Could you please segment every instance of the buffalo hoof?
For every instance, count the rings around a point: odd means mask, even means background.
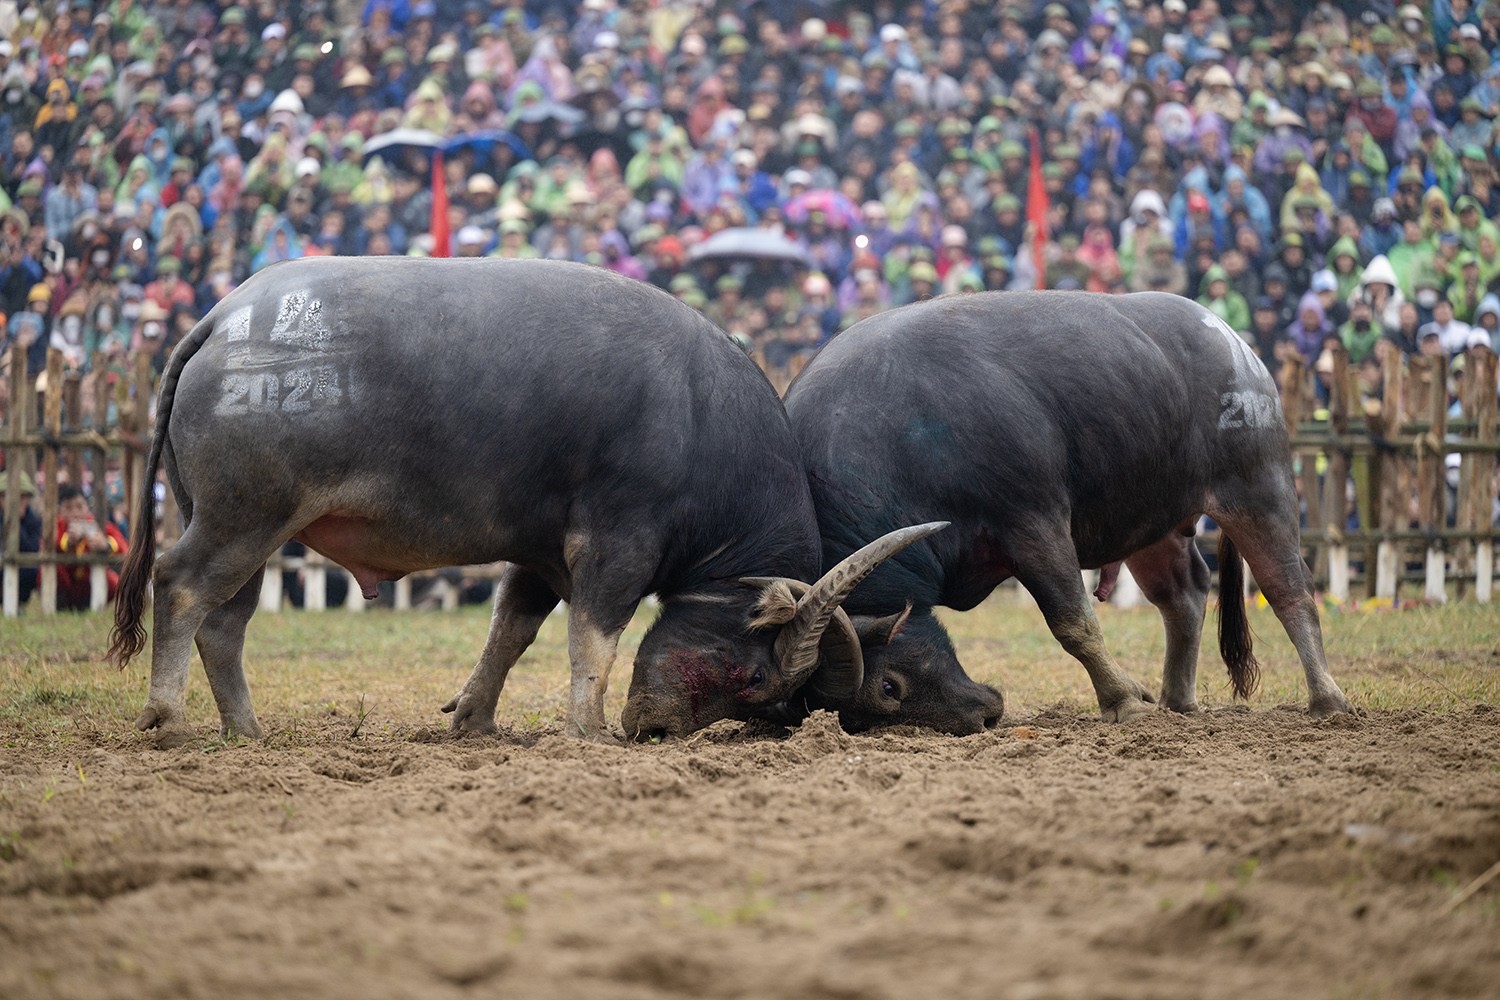
[[[465,697],[465,692],[461,692],[442,707],[441,712],[452,713],[451,728],[454,732],[469,733],[491,736],[498,735],[498,728],[494,720],[492,708],[489,712],[484,712],[476,702]]]
[[[1160,711],[1187,715],[1195,715],[1201,713],[1201,708],[1195,700],[1194,701],[1177,704],[1165,701],[1159,704],[1158,708]]]
[[[1154,714],[1157,710],[1155,705],[1149,701],[1139,698],[1128,698],[1108,707],[1102,709],[1103,721],[1123,723]]]
[[[198,734],[186,721],[179,710],[168,709],[158,705],[148,704],[142,711],[135,721],[135,729],[142,732],[154,730],[154,744],[157,749],[168,749],[182,746],[196,739]]]
[[[622,738],[610,730],[602,721],[591,723],[569,718],[565,725],[565,733],[586,742],[609,746],[623,746],[624,742]]]
[[[1310,703],[1309,711],[1313,718],[1324,718],[1338,714],[1359,714],[1342,694],[1336,696],[1314,700]]]
[[[264,733],[254,715],[237,720],[223,720],[221,725],[220,736],[223,740],[241,739],[259,741],[264,738]]]

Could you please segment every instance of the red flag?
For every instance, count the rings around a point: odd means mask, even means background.
[[[432,197],[430,230],[434,243],[431,256],[435,258],[445,258],[450,256],[450,229],[448,217],[448,201],[442,151],[435,149],[432,159]]]
[[[1030,148],[1030,166],[1027,191],[1026,218],[1033,231],[1033,259],[1037,277],[1037,288],[1046,288],[1045,257],[1045,247],[1048,237],[1048,216],[1050,209],[1050,200],[1045,189],[1042,171],[1040,139],[1035,128],[1030,128],[1028,137]]]

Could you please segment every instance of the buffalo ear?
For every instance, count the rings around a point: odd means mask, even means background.
[[[909,601],[903,610],[894,614],[874,618],[862,616],[855,618],[854,622],[862,647],[870,647],[887,645],[895,639],[903,629],[913,609],[912,605]]]

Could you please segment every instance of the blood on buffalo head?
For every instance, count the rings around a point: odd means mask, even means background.
[[[893,531],[853,553],[812,584],[781,578],[753,578],[741,582],[757,588],[754,604],[728,596],[697,598],[690,596],[669,602],[640,645],[622,723],[628,737],[642,740],[685,735],[719,720],[778,716],[797,694],[840,703],[858,694],[864,681],[864,662],[859,633],[840,603],[882,562],[905,547],[947,526],[947,522],[934,522]]]
[[[885,617],[853,616],[853,623],[861,641],[865,675],[859,689],[850,697],[836,700],[826,699],[816,689],[807,692],[797,707],[807,710],[824,708],[838,711],[842,727],[851,732],[895,724],[923,726],[958,735],[972,734],[998,725],[1005,705],[1000,691],[970,679],[962,668],[948,634],[929,609],[913,613],[910,608]]]

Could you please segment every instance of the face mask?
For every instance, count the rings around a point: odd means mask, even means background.
[[[148,339],[156,339],[162,336],[164,329],[162,324],[156,321],[152,321],[144,324],[142,328],[142,336]]]
[[[264,90],[263,84],[253,81],[245,85],[244,92],[246,97],[253,100],[261,96]]]
[[[1416,299],[1418,304],[1425,309],[1431,309],[1437,303],[1437,295],[1435,291],[1427,290],[1422,290],[1417,292]]]
[[[62,331],[68,340],[76,340],[81,333],[82,325],[82,318],[76,315],[70,315],[63,318],[61,324]]]
[[[1422,27],[1421,22],[1411,19],[1407,19],[1402,22],[1403,29],[1409,34],[1416,34],[1420,32]]]
[[[114,317],[112,311],[107,307],[101,307],[96,315],[96,325],[102,329],[108,329],[113,327],[114,323]]]
[[[127,302],[122,306],[121,313],[124,318],[133,322],[140,314],[141,308],[139,303]]]
[[[20,102],[22,96],[20,91],[16,90],[7,90],[5,93],[5,100],[11,104],[16,104]]]
[[[199,54],[193,58],[192,64],[196,73],[201,75],[206,74],[213,66],[213,62],[211,56]]]
[[[109,257],[107,251],[96,251],[92,256],[92,261],[95,267],[103,267],[108,263]]]

